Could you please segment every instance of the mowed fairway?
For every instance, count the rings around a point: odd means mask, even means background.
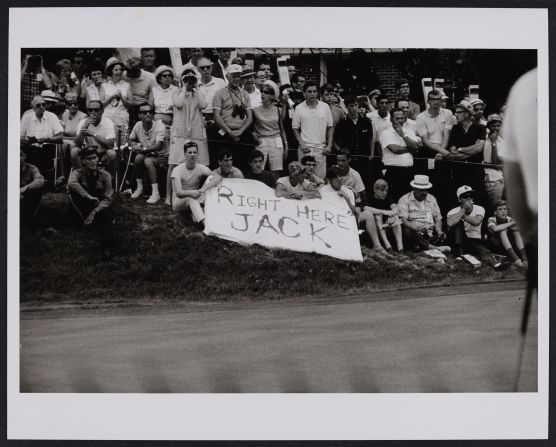
[[[292,301],[241,304],[96,311],[91,310],[36,312],[23,312],[21,322],[21,392],[442,392],[506,392],[513,391],[520,337],[519,328],[525,292],[520,284],[439,288],[335,298],[324,301]],[[537,391],[537,308],[535,302],[531,315],[519,391]]]

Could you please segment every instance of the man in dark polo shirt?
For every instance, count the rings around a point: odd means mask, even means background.
[[[486,130],[485,126],[475,123],[474,118],[473,106],[467,101],[462,101],[454,107],[457,124],[452,129],[448,144],[448,148],[455,162],[452,166],[453,184],[454,188],[464,185],[469,185],[475,192],[476,203],[485,204],[484,182],[483,153],[486,137]]]
[[[334,147],[336,152],[343,148],[349,149],[351,156],[351,167],[360,173],[366,188],[370,188],[369,157],[371,154],[371,148],[374,143],[372,122],[366,117],[359,115],[358,111],[359,107],[357,98],[351,95],[346,97],[344,102],[347,108],[348,112],[347,116],[339,122],[336,128],[334,136]]]

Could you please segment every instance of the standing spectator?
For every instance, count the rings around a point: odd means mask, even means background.
[[[226,75],[229,64],[231,53],[235,48],[219,48],[216,50],[217,54],[217,59],[212,71],[212,75],[219,78],[223,79],[227,86],[228,82],[228,79]]]
[[[294,65],[290,65],[286,68],[288,68],[288,73],[290,81],[291,82],[292,77],[297,74],[297,70],[295,66]]]
[[[104,116],[112,121],[115,127],[115,132],[119,131],[117,126],[121,126],[122,132],[127,132],[129,124],[129,114],[127,108],[127,100],[129,89],[129,83],[123,80],[124,64],[114,57],[111,57],[106,64],[106,71],[107,80],[103,85],[104,92],[105,96],[103,101],[104,109]]]
[[[335,129],[334,136],[334,146],[337,153],[342,148],[348,148],[352,156],[351,167],[361,174],[365,186],[369,188],[370,167],[369,158],[371,155],[374,144],[374,135],[371,121],[365,116],[359,115],[359,105],[356,97],[351,95],[346,97],[345,102],[348,112],[347,116],[339,122]]]
[[[295,75],[290,78],[290,82],[295,91],[301,92],[305,91],[304,87],[306,81],[304,77],[300,75]]]
[[[214,119],[212,105],[213,99],[217,91],[225,87],[226,83],[223,79],[213,76],[212,75],[213,63],[206,57],[201,57],[198,62],[198,66],[197,67],[201,73],[201,79],[199,83],[199,91],[204,97],[208,105],[203,110],[203,115],[207,124],[209,128]]]
[[[23,227],[32,226],[34,222],[32,222],[38,210],[41,201],[42,193],[42,189],[44,185],[44,178],[40,173],[38,168],[26,162],[26,156],[24,151],[20,149],[20,222]]]
[[[339,151],[337,155],[337,163],[342,179],[342,184],[350,189],[354,192],[355,198],[354,204],[361,208],[363,204],[367,202],[366,196],[365,187],[363,182],[359,173],[350,167],[351,154],[350,154],[349,150],[344,148]]]
[[[253,118],[254,128],[253,137],[264,157],[263,170],[268,159],[270,169],[278,180],[283,169],[283,161],[288,149],[287,139],[282,121],[282,117],[280,109],[276,104],[276,100],[279,94],[279,90],[276,84],[272,81],[266,80],[261,92],[262,98],[262,105],[253,108]]]
[[[178,91],[178,87],[172,84],[175,75],[174,71],[171,67],[164,65],[160,65],[154,72],[156,83],[152,88],[149,97],[149,103],[154,111],[154,121],[162,121],[164,125],[168,128],[172,127],[174,109],[173,99],[174,94]]]
[[[332,117],[330,109],[328,105],[318,100],[318,88],[316,84],[312,82],[307,82],[304,86],[304,91],[305,101],[298,105],[295,110],[292,122],[292,126],[294,133],[299,145],[298,154],[298,159],[300,159],[305,155],[313,155],[317,163],[315,173],[321,178],[326,175],[326,156],[330,154],[333,142],[334,129]]]
[[[261,90],[255,86],[255,73],[249,66],[245,66],[242,72],[241,77],[243,89],[248,93],[250,100],[251,106],[253,109],[262,105]]]
[[[402,219],[402,231],[403,243],[405,247],[411,247],[414,251],[426,250],[443,247],[444,246],[436,246],[445,240],[445,235],[442,229],[442,217],[435,197],[428,193],[433,185],[429,182],[429,177],[425,175],[415,175],[414,180],[409,183],[413,190],[401,197],[398,203],[399,212]]]
[[[189,61],[182,67],[182,70],[189,69],[193,69],[199,81],[200,81],[201,77],[201,74],[198,68],[198,63],[199,59],[203,56],[203,52],[202,48],[191,48],[191,52],[190,53],[191,57]]]
[[[490,217],[487,224],[490,235],[490,240],[496,252],[509,256],[513,263],[519,267],[526,267],[528,262],[527,255],[524,247],[524,243],[516,223],[508,214],[507,206],[505,201],[501,200],[494,205],[494,216]],[[516,254],[516,249],[519,254]]]
[[[209,165],[209,156],[206,131],[202,111],[206,106],[206,102],[203,96],[199,92],[197,88],[197,78],[193,69],[186,67],[180,75],[180,86],[178,90],[174,91],[172,99],[174,107],[174,115],[170,138],[170,146],[168,175],[171,179],[173,169],[184,161],[184,145],[191,142],[195,143],[195,162],[207,166]],[[169,184],[167,180],[167,187],[171,191],[174,181]],[[169,194],[167,193],[165,204],[168,204]]]
[[[96,62],[90,66],[88,71],[89,79],[86,83],[85,87],[82,91],[81,96],[84,98],[86,107],[88,108],[90,101],[104,101],[105,97],[105,94],[103,86],[104,82],[103,75],[103,69],[100,64]]]
[[[51,89],[53,85],[49,76],[44,67],[42,56],[38,55],[26,55],[24,59],[21,75],[21,109],[20,114],[32,107],[31,102],[35,96],[40,95],[40,92],[46,89]]]
[[[483,152],[486,136],[486,130],[484,126],[475,123],[473,119],[473,109],[470,103],[466,101],[461,101],[455,108],[456,119],[457,123],[452,129],[448,146],[454,160],[460,163],[454,163],[452,167],[453,179],[453,184],[460,186],[467,183],[474,191],[477,202],[482,204],[486,203],[484,191],[484,179],[485,173],[482,165],[483,159]]]
[[[76,169],[72,171],[68,180],[68,191],[71,205],[82,223],[84,228],[96,230],[99,234],[103,255],[106,259],[112,257],[112,248],[117,239],[114,235],[112,205],[114,191],[110,174],[103,169],[99,169],[97,150],[97,146],[91,146],[84,149],[80,154],[82,167]]]
[[[270,172],[263,169],[264,165],[264,155],[257,149],[255,149],[250,152],[249,157],[249,169],[245,173],[245,178],[259,181],[274,189],[276,185],[276,179],[274,175]]]
[[[81,160],[80,153],[83,147],[96,147],[97,153],[102,164],[106,166],[114,182],[117,168],[117,161],[116,152],[113,148],[115,139],[114,125],[111,120],[103,116],[104,109],[102,101],[96,100],[91,100],[88,109],[88,117],[83,119],[79,124],[77,130],[77,134],[71,149],[72,166],[75,168],[81,168]]]
[[[86,114],[78,110],[78,94],[71,92],[66,94],[65,100],[66,108],[62,114],[61,121],[62,121],[64,130],[63,135],[63,147],[62,149],[65,166],[64,167],[64,175],[68,177],[71,166],[71,160],[70,151],[76,137],[78,124],[86,117]]]
[[[223,149],[217,155],[217,159],[219,167],[212,172],[224,178],[236,178],[243,179],[244,177],[243,173],[237,168],[233,166],[233,156],[231,152],[227,150]]]
[[[141,48],[140,52],[141,62],[141,68],[145,71],[150,73],[154,73],[156,69],[156,53],[154,48]]]
[[[271,70],[271,66],[269,61],[263,61],[259,66],[259,70],[263,71],[265,74],[267,80],[273,80],[273,77],[274,75]]]
[[[66,94],[70,92],[76,93],[79,97],[81,91],[81,87],[74,74],[72,77],[72,67],[69,59],[61,59],[56,64],[56,78],[52,79],[53,83],[53,89],[60,98],[65,98]]]
[[[219,180],[219,176],[213,174],[207,166],[197,163],[197,146],[195,142],[188,142],[184,146],[185,161],[177,166],[172,172],[173,193],[172,204],[173,210],[179,213],[190,211],[194,222],[203,228],[205,217],[202,207],[204,200],[204,190],[201,186],[206,178],[213,175],[215,183]],[[195,74],[192,69],[185,69],[190,71],[194,76]]]
[[[447,213],[447,225],[451,232],[452,240],[452,252],[456,259],[461,257],[464,253],[469,253],[477,257],[483,262],[497,269],[503,267],[502,263],[496,261],[492,253],[486,246],[481,237],[481,225],[484,218],[485,212],[483,207],[474,204],[473,189],[466,185],[458,187],[457,195],[460,206],[452,209]]]
[[[437,90],[431,90],[427,96],[429,108],[418,115],[416,120],[417,132],[422,141],[423,147],[420,152],[424,158],[416,163],[416,172],[423,173],[430,173],[433,179],[434,186],[434,194],[438,199],[440,207],[443,212],[448,210],[452,201],[451,163],[453,156],[448,147],[451,130],[455,123],[455,118],[450,110],[444,109],[440,106],[442,93]]]
[[[129,139],[131,147],[136,152],[135,161],[135,169],[137,185],[137,189],[131,194],[131,199],[138,199],[143,193],[143,185],[145,169],[151,186],[151,195],[147,201],[148,205],[156,203],[160,200],[159,188],[156,169],[160,164],[159,160],[161,153],[165,149],[164,145],[166,137],[166,127],[162,121],[153,119],[153,109],[150,104],[145,103],[139,106],[140,121],[136,123],[131,132]]]
[[[377,109],[366,115],[371,120],[373,127],[373,133],[375,141],[375,145],[372,148],[370,164],[370,168],[369,183],[373,184],[377,179],[381,177],[381,172],[383,168],[381,159],[382,155],[382,150],[380,142],[381,133],[386,130],[392,127],[392,124],[390,114],[388,110],[390,102],[387,96],[383,95],[378,95],[376,98]]]
[[[416,103],[410,100],[410,87],[408,79],[401,79],[396,83],[396,87],[398,91],[398,100],[403,100],[409,102],[409,107],[408,118],[415,120],[420,112],[420,106]]]
[[[333,126],[336,127],[340,121],[341,121],[345,118],[345,114],[339,105],[336,105],[336,99],[334,93],[334,87],[329,84],[325,84],[320,88],[320,92],[322,101],[326,103],[330,108],[332,116],[333,122]]]
[[[211,138],[214,142],[211,146],[216,153],[223,148],[230,149],[234,156],[234,160],[239,168],[243,171],[247,170],[249,152],[254,142],[252,138],[252,134],[248,130],[252,123],[252,108],[250,102],[249,95],[240,86],[240,78],[242,71],[241,66],[233,64],[227,67],[228,85],[216,92],[213,101],[213,108],[214,118],[216,125],[213,131]]]
[[[500,154],[506,153],[505,143],[500,134],[502,123],[502,118],[496,114],[492,114],[488,116],[487,125],[489,132],[485,142],[483,154],[483,162],[485,165],[485,191],[490,209],[494,211],[494,204],[502,200],[504,189],[504,176],[501,165],[502,161]]]
[[[126,70],[122,78],[129,83],[129,89],[127,101],[129,105],[128,110],[130,114],[129,127],[133,126],[138,119],[138,109],[139,105],[148,102],[151,90],[156,83],[154,74],[141,69],[142,62],[140,58],[132,57],[127,61]]]
[[[382,150],[382,162],[386,170],[384,177],[389,186],[392,199],[397,202],[401,196],[408,192],[409,188],[408,186],[414,175],[413,165],[414,165],[413,155],[417,153],[419,147],[417,137],[411,129],[406,129],[402,126],[406,118],[402,109],[395,108],[390,111],[392,126],[393,127],[382,132],[380,139]]]
[[[258,90],[261,90],[264,83],[267,79],[266,73],[264,71],[260,70],[259,69],[256,73],[255,80],[255,85]]]
[[[417,133],[416,121],[410,117],[410,102],[406,100],[401,99],[396,102],[396,107],[400,109],[404,112],[406,119],[403,125],[404,128],[408,128],[412,130],[416,135]]]
[[[378,105],[377,98],[382,95],[381,90],[379,89],[372,89],[367,96],[368,98],[369,111],[372,112],[376,111],[378,109]]]
[[[486,126],[487,122],[484,114],[486,107],[486,103],[482,100],[478,98],[474,98],[469,101],[473,107],[474,113],[474,119],[475,123],[481,125]]]
[[[298,200],[305,199],[320,198],[320,195],[314,185],[305,178],[304,169],[300,162],[293,161],[288,166],[288,176],[279,178],[276,183],[275,192],[276,196],[285,198]]]

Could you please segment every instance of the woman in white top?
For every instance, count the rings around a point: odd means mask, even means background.
[[[121,126],[122,135],[127,135],[129,120],[128,105],[127,100],[129,88],[129,83],[121,78],[124,71],[124,65],[115,56],[107,60],[105,73],[108,79],[103,85],[105,95],[103,99],[104,111],[104,116],[108,118],[114,123],[116,135],[118,135],[118,126]]]
[[[277,180],[279,178],[283,169],[283,161],[287,154],[288,148],[286,136],[284,129],[281,110],[277,105],[277,101],[279,97],[279,90],[277,86],[272,80],[265,81],[261,90],[261,95],[262,105],[257,107],[253,108],[253,115],[254,129],[253,136],[255,141],[259,143],[258,149],[264,154],[263,169],[268,159],[270,169]]]

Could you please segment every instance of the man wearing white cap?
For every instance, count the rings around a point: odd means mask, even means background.
[[[429,182],[429,177],[425,175],[415,175],[413,180],[409,183],[413,190],[401,197],[398,203],[399,210],[402,221],[402,235],[405,247],[412,247],[418,251],[433,249],[445,239],[445,235],[442,229],[442,217],[436,199],[429,192],[433,185]]]
[[[473,107],[475,115],[475,123],[485,126],[486,126],[487,122],[486,118],[485,120],[484,112],[486,108],[486,103],[482,100],[478,98],[474,98],[469,101]]]
[[[481,225],[485,215],[485,208],[474,204],[474,196],[475,192],[469,185],[462,185],[457,190],[457,195],[460,206],[449,211],[447,215],[447,225],[450,230],[452,237],[452,252],[456,259],[466,252],[478,257],[481,261],[495,268],[503,268],[502,264],[496,261],[492,253],[485,245],[481,237]]]
[[[503,154],[507,151],[506,144],[499,134],[502,126],[502,119],[500,115],[496,114],[492,114],[488,116],[487,122],[488,136],[485,141],[483,156],[483,162],[485,165],[485,191],[489,205],[492,211],[496,203],[502,199],[504,188],[504,175],[502,169],[502,160]]]
[[[260,89],[256,88],[255,83],[255,77],[256,73],[250,67],[246,65],[243,69],[241,76],[242,84],[243,88],[249,95],[251,105],[253,109],[262,105],[261,93]]]
[[[220,149],[228,149],[232,151],[234,159],[241,170],[245,171],[248,167],[248,156],[254,145],[251,133],[247,131],[252,122],[252,109],[248,93],[240,87],[242,67],[236,64],[230,64],[226,70],[229,85],[217,91],[214,97],[212,106],[216,125],[214,130],[209,137],[211,141],[210,150],[211,166],[215,166],[216,155]]]

